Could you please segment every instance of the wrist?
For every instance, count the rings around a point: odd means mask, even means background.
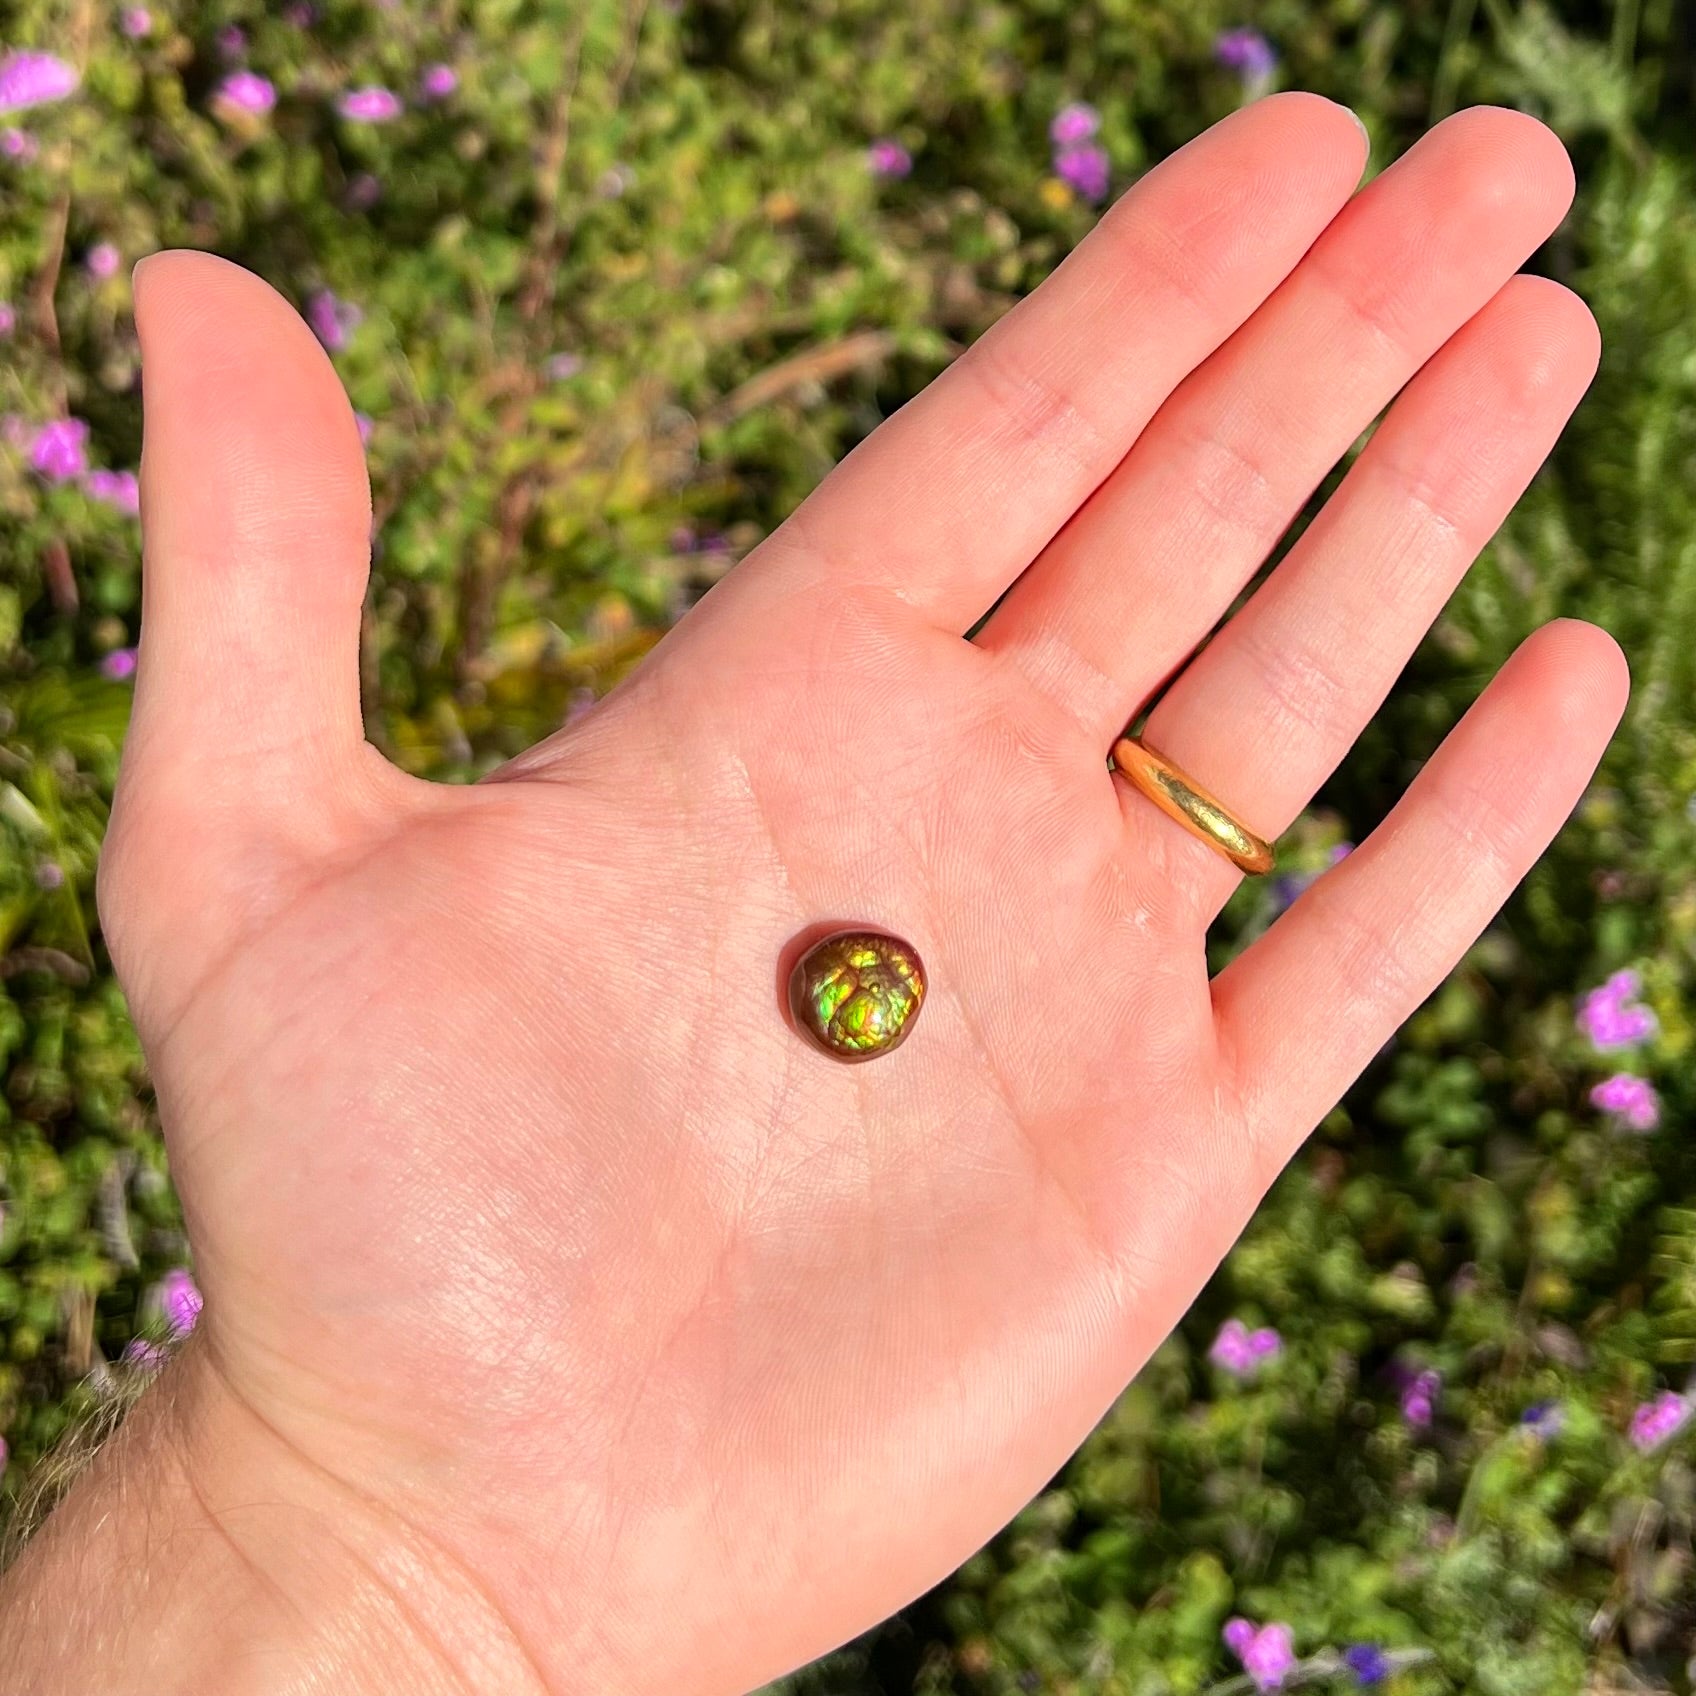
[[[354,1696],[403,1691],[424,1696],[545,1696],[546,1689],[497,1613],[430,1542],[299,1455],[223,1385],[198,1337],[140,1401],[0,1584],[0,1689],[64,1696],[98,1689],[106,1696],[171,1696],[216,1689],[224,1696],[261,1696],[321,1687]]]

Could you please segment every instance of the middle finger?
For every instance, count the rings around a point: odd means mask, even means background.
[[[1423,362],[1487,301],[1554,229],[1573,197],[1572,167],[1557,137],[1528,116],[1498,108],[1474,108],[1445,121],[1352,200],[1268,301],[1166,401],[1127,457],[1008,593],[976,639],[1069,709],[1103,748],[1213,627],[1331,467]]]

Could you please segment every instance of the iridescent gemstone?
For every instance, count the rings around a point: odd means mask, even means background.
[[[887,934],[865,930],[848,930],[831,934],[805,953],[795,966],[789,985],[790,1005],[799,1027],[832,1057],[851,1063],[890,1052],[902,1042],[918,1016],[927,989],[922,962],[910,944]]]

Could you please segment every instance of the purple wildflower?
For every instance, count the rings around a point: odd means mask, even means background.
[[[1050,124],[1049,136],[1057,149],[1072,147],[1093,137],[1100,129],[1100,115],[1094,107],[1084,102],[1072,102],[1063,107],[1055,116]]]
[[[229,74],[219,85],[214,96],[214,103],[238,112],[255,115],[267,115],[274,107],[277,99],[275,87],[268,79],[250,70],[245,69]]]
[[[1432,1421],[1435,1403],[1441,1388],[1441,1375],[1435,1371],[1427,1369],[1414,1374],[1401,1392],[1401,1408],[1404,1419],[1412,1426],[1419,1428],[1428,1427]]]
[[[1100,201],[1108,192],[1110,165],[1105,149],[1093,143],[1085,143],[1062,149],[1055,154],[1054,173],[1087,201]]]
[[[0,301],[0,339],[10,337],[14,332],[16,325],[16,316],[15,309],[7,302]]]
[[[34,870],[34,879],[38,888],[46,892],[51,892],[62,888],[65,882],[65,874],[62,867],[56,861],[45,859],[37,863]]]
[[[61,482],[82,476],[86,470],[85,446],[89,433],[89,424],[79,419],[70,418],[51,422],[41,427],[35,436],[31,448],[31,462],[34,469],[50,482]]]
[[[1608,1113],[1633,1130],[1643,1132],[1653,1131],[1660,1122],[1660,1105],[1657,1093],[1649,1080],[1622,1071],[1595,1085],[1588,1094],[1591,1104]]]
[[[233,23],[221,28],[216,37],[217,46],[223,55],[230,58],[236,58],[245,52],[247,45],[247,38],[244,30],[238,25]]]
[[[405,108],[398,96],[388,89],[378,86],[368,86],[345,93],[337,102],[337,109],[342,116],[351,121],[367,123],[381,123],[390,121],[400,116]]]
[[[157,1371],[165,1364],[167,1357],[165,1349],[155,1342],[142,1338],[133,1338],[125,1347],[120,1357],[123,1362],[141,1371]]]
[[[202,1310],[203,1298],[192,1276],[185,1270],[179,1268],[167,1273],[158,1286],[158,1299],[166,1322],[174,1336],[184,1336],[193,1330]]]
[[[1262,1627],[1242,1657],[1245,1669],[1260,1692],[1280,1687],[1295,1663],[1291,1629],[1285,1624],[1273,1623]]]
[[[354,415],[359,438],[363,445],[369,445],[374,429],[374,421],[369,415],[361,411],[356,411]]]
[[[1520,1416],[1519,1424],[1522,1428],[1542,1440],[1548,1440],[1558,1435],[1565,1425],[1565,1411],[1557,1401],[1543,1400],[1529,1405]]]
[[[1240,1659],[1244,1651],[1256,1636],[1256,1629],[1250,1621],[1240,1616],[1234,1616],[1225,1623],[1221,1635],[1228,1648]]]
[[[1263,1692],[1281,1687],[1295,1663],[1291,1627],[1275,1622],[1259,1627],[1240,1617],[1234,1617],[1223,1627],[1222,1638],[1241,1662],[1257,1690]]]
[[[74,66],[53,54],[29,50],[10,52],[0,59],[0,112],[10,112],[61,99],[76,89],[81,75]]]
[[[111,681],[118,682],[126,681],[134,675],[137,665],[137,650],[132,647],[123,647],[111,651],[102,658],[100,668],[102,675]]]
[[[582,371],[584,364],[583,358],[579,354],[568,351],[560,351],[549,356],[544,363],[544,372],[550,381],[563,381],[575,376]]]
[[[437,63],[427,67],[422,74],[420,82],[421,91],[424,97],[431,100],[443,100],[451,96],[458,88],[459,78],[453,67],[444,63]]]
[[[1223,1323],[1209,1351],[1209,1358],[1223,1369],[1239,1377],[1246,1377],[1255,1371],[1262,1362],[1277,1354],[1281,1348],[1281,1339],[1275,1329],[1267,1327],[1250,1332],[1240,1319],[1232,1318]]]
[[[872,173],[878,177],[888,179],[900,179],[909,176],[913,167],[912,156],[906,147],[891,138],[881,138],[870,143],[867,156]]]
[[[1658,1032],[1658,1023],[1653,1012],[1636,1000],[1641,990],[1641,979],[1635,971],[1628,969],[1612,974],[1605,983],[1587,992],[1581,999],[1577,1015],[1577,1026],[1600,1051],[1610,1051],[1629,1047],[1652,1038]]]
[[[8,127],[0,131],[0,153],[10,159],[26,162],[34,158],[39,150],[37,141],[31,134],[15,127]]]
[[[328,350],[335,353],[345,347],[351,332],[364,318],[360,308],[339,298],[330,289],[321,289],[313,294],[308,301],[306,315],[311,327]]]
[[[1280,912],[1289,906],[1322,875],[1322,871],[1300,871],[1283,874],[1272,881],[1273,908]],[[1328,852],[1328,865],[1335,865],[1352,852],[1354,844],[1344,841],[1334,845]]]
[[[84,488],[91,498],[131,515],[139,514],[140,506],[139,487],[135,473],[127,470],[116,471],[100,469],[89,472],[84,480]]]
[[[115,275],[121,264],[121,256],[117,247],[108,240],[94,244],[85,257],[85,265],[89,275],[96,280],[105,280]]]
[[[1348,1646],[1341,1658],[1361,1686],[1372,1686],[1381,1683],[1391,1674],[1392,1666],[1382,1648],[1375,1644],[1364,1643]]]
[[[125,9],[121,18],[121,27],[125,35],[133,39],[146,38],[152,31],[152,17],[148,10],[141,6],[132,6]]]
[[[1270,76],[1277,63],[1276,53],[1264,35],[1252,28],[1238,27],[1222,33],[1214,44],[1214,56],[1221,65],[1236,72],[1247,85],[1262,82]]]
[[[1690,1398],[1669,1390],[1642,1404],[1634,1411],[1629,1427],[1629,1439],[1640,1452],[1649,1452],[1667,1441],[1691,1419],[1693,1408]]]
[[[345,196],[347,206],[353,210],[361,211],[370,209],[382,196],[382,181],[372,172],[358,172],[348,183]]]
[[[9,1448],[4,1438],[0,1436],[0,1476],[4,1473],[9,1462]]]

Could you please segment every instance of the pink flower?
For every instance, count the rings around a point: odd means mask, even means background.
[[[375,174],[368,172],[359,172],[349,181],[346,192],[346,204],[353,210],[366,210],[374,206],[382,195],[382,182]]]
[[[80,419],[71,418],[51,422],[41,427],[35,436],[31,448],[31,462],[34,469],[49,482],[61,482],[82,476],[86,470],[85,446],[91,427]]]
[[[1629,1047],[1652,1038],[1658,1032],[1658,1023],[1652,1010],[1638,1003],[1636,999],[1641,990],[1641,979],[1635,971],[1627,969],[1613,974],[1605,983],[1587,992],[1580,1001],[1576,1022],[1580,1031],[1587,1036],[1596,1048],[1605,1052]]]
[[[1100,115],[1093,106],[1083,102],[1073,102],[1063,107],[1052,120],[1049,130],[1050,138],[1057,148],[1072,147],[1093,137],[1100,128]]]
[[[1105,150],[1092,142],[1065,147],[1056,153],[1054,161],[1055,174],[1085,199],[1098,202],[1108,193],[1110,164]]]
[[[8,127],[0,132],[0,151],[5,157],[23,162],[33,159],[39,150],[37,140],[27,132],[15,127]]]
[[[913,162],[908,149],[894,139],[882,138],[872,142],[868,150],[868,161],[874,175],[885,179],[898,179],[907,177],[911,173]]]
[[[360,440],[363,445],[369,445],[374,429],[374,422],[371,417],[363,412],[356,411],[354,416]]]
[[[1410,1425],[1419,1428],[1428,1427],[1432,1422],[1436,1400],[1440,1392],[1442,1380],[1440,1374],[1433,1370],[1422,1370],[1413,1376],[1401,1392],[1401,1408],[1403,1416]]]
[[[1223,1640],[1241,1662],[1257,1690],[1263,1692],[1281,1687],[1296,1661],[1293,1649],[1293,1635],[1290,1626],[1275,1622],[1256,1628],[1251,1622],[1238,1616],[1228,1620],[1222,1632]]]
[[[246,34],[239,25],[231,24],[221,29],[217,36],[217,44],[221,53],[230,58],[238,57],[246,50],[247,44]]]
[[[579,354],[567,350],[551,354],[544,363],[544,372],[551,381],[562,381],[578,375],[583,370],[584,362]]]
[[[1238,27],[1222,33],[1215,42],[1214,55],[1220,64],[1237,72],[1246,83],[1262,82],[1271,76],[1277,62],[1276,53],[1264,35],[1252,28]]]
[[[1257,1635],[1256,1627],[1244,1617],[1234,1616],[1226,1622],[1221,1633],[1222,1639],[1230,1650],[1240,1658],[1244,1651]]]
[[[152,25],[151,15],[145,7],[133,6],[125,9],[122,15],[121,26],[125,35],[133,39],[145,38],[151,33]]]
[[[444,63],[437,63],[426,68],[422,75],[420,83],[421,92],[428,100],[444,100],[457,90],[459,78],[453,67]]]
[[[0,338],[10,337],[14,332],[16,324],[16,315],[15,310],[9,303],[0,301]]]
[[[9,53],[0,59],[0,112],[10,112],[61,99],[76,89],[81,75],[74,66],[50,53],[23,50]]]
[[[390,121],[401,115],[404,109],[403,101],[390,90],[376,86],[368,86],[344,94],[337,103],[337,109],[344,118],[357,122],[378,123]]]
[[[1634,1130],[1644,1132],[1654,1130],[1660,1121],[1660,1107],[1658,1095],[1648,1080],[1629,1073],[1620,1072],[1594,1086],[1589,1094],[1589,1100],[1596,1107],[1612,1115]]]
[[[312,328],[329,351],[336,352],[345,347],[350,333],[362,321],[363,313],[357,306],[339,299],[331,290],[323,289],[311,296],[307,304],[306,316]]]
[[[141,1371],[157,1371],[165,1364],[167,1357],[166,1350],[156,1343],[142,1338],[133,1338],[125,1347],[120,1357],[123,1362]]]
[[[158,1301],[166,1322],[174,1336],[185,1336],[194,1329],[202,1310],[203,1298],[191,1275],[185,1270],[180,1268],[167,1273],[158,1286]]]
[[[277,95],[274,86],[267,78],[245,69],[230,74],[219,84],[214,96],[214,104],[225,106],[238,112],[255,115],[265,115],[275,107]]]
[[[86,255],[85,264],[89,275],[96,280],[107,280],[116,273],[121,263],[121,256],[117,247],[110,242],[103,241],[94,245]]]
[[[84,488],[91,498],[131,515],[139,514],[140,506],[139,487],[135,473],[127,470],[102,470],[89,471],[84,482]]]
[[[9,1463],[9,1448],[4,1438],[0,1436],[0,1475],[3,1475]]]
[[[1690,1420],[1693,1410],[1691,1399],[1669,1390],[1642,1404],[1634,1411],[1628,1433],[1630,1441],[1640,1452],[1649,1452],[1667,1441]]]
[[[37,887],[46,892],[56,891],[64,886],[65,876],[63,868],[55,861],[45,858],[36,865],[34,874]]]
[[[1249,1376],[1266,1360],[1281,1351],[1281,1339],[1276,1330],[1266,1327],[1250,1332],[1241,1319],[1231,1318],[1222,1325],[1209,1351],[1209,1357],[1215,1364],[1239,1377]]]

